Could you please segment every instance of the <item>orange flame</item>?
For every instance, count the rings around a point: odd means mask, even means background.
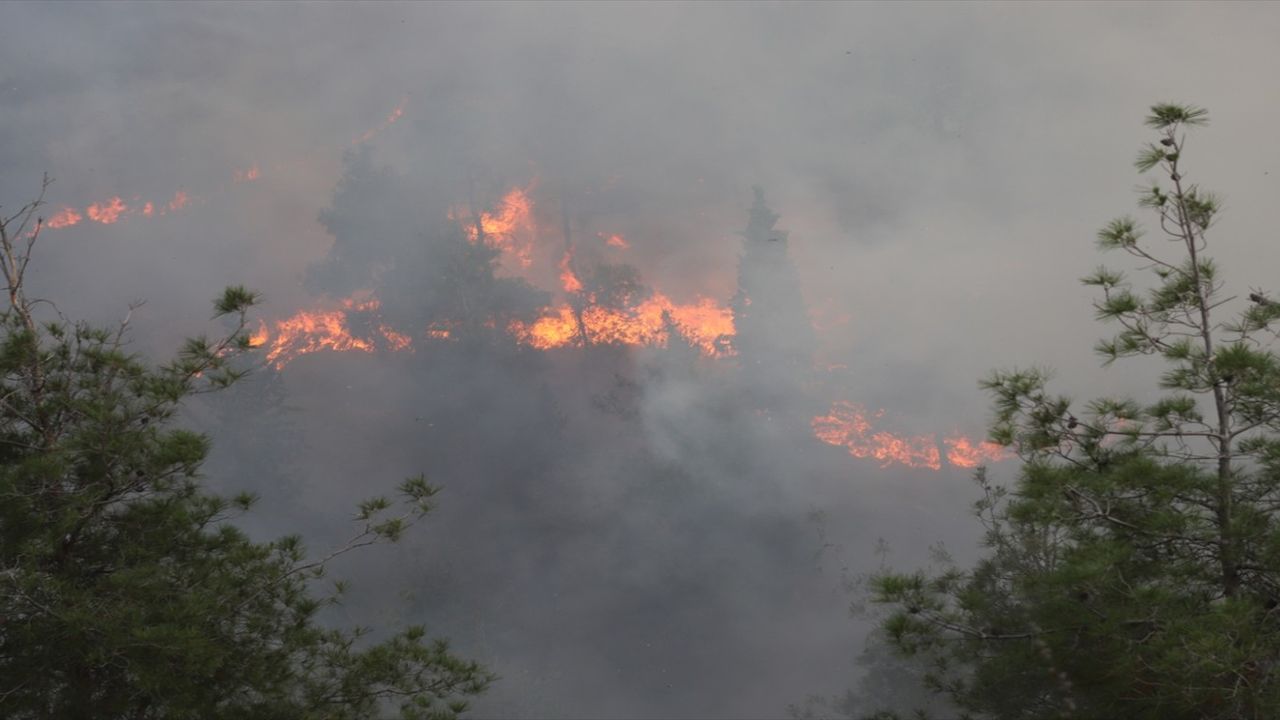
[[[427,330],[426,334],[428,338],[440,340],[446,340],[452,338],[452,323],[440,322],[432,324]]]
[[[45,226],[52,229],[57,229],[78,224],[84,217],[74,209],[65,206],[63,209],[56,213],[46,222]]]
[[[562,287],[566,293],[575,294],[582,292],[583,285],[574,272],[572,268],[572,252],[567,249],[559,263],[560,271],[560,276]]]
[[[710,298],[700,298],[695,304],[671,305],[669,311],[677,326],[685,337],[701,348],[705,354],[718,357],[732,354],[732,350],[728,343],[736,332],[732,310],[720,305]]]
[[[368,141],[388,128],[401,118],[404,114],[406,105],[408,101],[408,95],[404,94],[397,105],[388,116],[380,124],[369,130],[356,139],[353,143],[357,145]]]
[[[629,249],[629,244],[623,236],[619,234],[613,234],[607,235],[602,232],[597,234],[597,236],[603,239],[608,246],[623,249]]]
[[[364,340],[352,337],[347,329],[345,313],[340,311],[320,312],[309,312],[303,311],[288,319],[277,323],[276,329],[278,334],[268,349],[266,360],[279,370],[299,356],[323,350],[343,351],[350,350],[373,351],[373,345]]]
[[[854,457],[880,460],[882,468],[894,463],[916,468],[941,469],[942,452],[932,435],[902,436],[874,429],[872,420],[878,420],[884,416],[884,410],[877,411],[869,417],[863,407],[854,403],[841,401],[833,404],[830,414],[813,418],[811,424],[815,437],[828,444],[843,447]],[[1011,456],[1004,448],[989,442],[976,443],[960,435],[944,437],[945,455],[947,463],[954,467],[972,468],[987,462],[998,462]]]
[[[508,330],[516,337],[518,342],[529,345],[537,349],[544,350],[576,344],[580,338],[577,321],[573,309],[568,305],[561,305],[553,310],[553,314],[547,314],[528,325],[519,321],[513,321]]]
[[[967,438],[960,436],[950,436],[944,438],[943,442],[947,449],[947,461],[954,466],[964,468],[974,468],[985,463],[1002,461],[1010,458],[1012,454],[1005,448],[997,444],[985,441],[975,444]]]
[[[192,204],[193,198],[186,192],[180,190],[175,192],[171,200],[159,205],[150,201],[140,203],[137,197],[133,198],[134,205],[129,205],[119,196],[114,196],[105,201],[88,205],[82,213],[70,207],[65,207],[49,219],[45,226],[51,229],[59,229],[77,225],[86,217],[91,221],[106,225],[113,224],[136,215],[148,218],[180,210]]]
[[[830,414],[813,418],[811,425],[816,438],[829,444],[845,447],[852,456],[865,459],[870,458],[880,461],[882,468],[894,463],[918,468],[922,467],[938,470],[941,466],[939,449],[931,436],[919,436],[905,437],[875,430],[862,407],[848,402],[837,402],[832,408]],[[872,416],[878,420],[885,412],[881,410]]]
[[[502,267],[507,268],[518,267],[525,270],[531,265],[535,229],[532,216],[533,203],[528,194],[528,188],[514,188],[501,199],[499,208],[495,213],[481,212],[478,231],[474,222],[465,223],[465,230],[470,241],[476,244],[482,231],[486,245],[499,249],[502,253]],[[455,210],[451,215],[456,218],[466,217],[466,213]]]
[[[249,335],[248,343],[251,348],[257,348],[265,345],[269,338],[269,333],[265,321],[259,320],[259,328]]]
[[[722,357],[732,353],[727,341],[735,333],[732,311],[707,298],[700,298],[696,303],[678,305],[659,292],[637,305],[623,310],[590,305],[582,310],[582,325],[589,342],[596,344],[617,344],[635,346],[666,346],[670,338],[668,321],[682,337],[708,357]],[[513,322],[509,329],[519,342],[541,350],[580,345],[582,339],[576,315],[571,307],[566,304],[549,310],[547,314],[530,324]]]
[[[264,323],[250,338],[250,346],[267,348],[265,361],[279,370],[300,356],[321,351],[350,351],[373,352],[376,348],[372,338],[364,338],[352,335],[348,325],[348,312],[374,312],[380,307],[379,301],[371,298],[362,300],[350,298],[341,301],[341,308],[325,311],[301,311],[289,318],[275,322],[270,331]],[[384,324],[378,324],[378,330],[388,349],[395,351],[407,349],[411,346],[411,339]]]
[[[410,337],[395,331],[385,324],[379,324],[379,331],[388,343],[389,348],[393,351],[401,351],[410,348],[412,341]]]
[[[111,198],[104,203],[96,203],[89,205],[85,212],[91,220],[103,224],[112,224],[118,221],[122,215],[128,212],[128,207],[119,196]]]

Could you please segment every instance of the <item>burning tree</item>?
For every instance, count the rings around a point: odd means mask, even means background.
[[[310,590],[331,559],[357,548],[398,538],[429,511],[436,490],[420,477],[402,483],[403,503],[392,517],[392,502],[378,497],[362,503],[356,516],[359,528],[347,543],[321,559],[308,560],[298,537],[255,543],[229,521],[253,505],[253,496],[218,497],[203,490],[198,475],[210,441],[170,423],[185,397],[224,387],[242,377],[235,358],[251,344],[245,316],[257,298],[243,288],[228,288],[215,305],[217,314],[235,319],[232,330],[220,339],[191,338],[173,361],[155,367],[126,352],[128,320],[108,331],[56,317],[43,323],[26,291],[25,270],[43,228],[39,199],[0,221],[0,267],[7,283],[8,305],[0,314],[0,711],[8,718],[87,717],[369,717],[396,700],[405,717],[452,716],[466,709],[465,697],[481,692],[492,678],[482,667],[454,656],[443,640],[428,640],[422,628],[409,628],[376,645],[361,640],[367,631],[323,628],[316,614],[338,596],[316,598]]]
[[[1082,410],[1048,391],[1044,371],[996,372],[983,384],[996,398],[992,439],[1017,450],[1026,463],[1012,492],[977,475],[984,493],[977,506],[990,552],[973,570],[951,567],[938,575],[889,573],[876,579],[876,599],[895,609],[885,628],[900,648],[933,661],[932,684],[972,712],[998,717],[1266,718],[1280,714],[1280,527],[1280,357],[1270,348],[1280,308],[1257,291],[1233,320],[1217,319],[1226,299],[1217,266],[1204,254],[1220,202],[1188,178],[1186,130],[1208,122],[1204,109],[1162,103],[1153,107],[1147,122],[1157,133],[1135,162],[1140,172],[1158,169],[1165,178],[1142,193],[1140,204],[1153,212],[1172,258],[1144,241],[1137,222],[1127,217],[1114,221],[1097,234],[1101,249],[1122,251],[1138,259],[1155,278],[1146,292],[1135,290],[1121,273],[1102,267],[1083,281],[1103,295],[1095,304],[1099,318],[1120,324],[1120,333],[1096,346],[1108,363],[1123,357],[1152,356],[1167,364],[1158,385],[1169,393],[1147,404],[1130,399],[1096,399]]]
[[[335,241],[327,256],[309,270],[308,281],[311,290],[339,297],[375,290],[387,321],[412,341],[424,335],[457,339],[499,338],[510,343],[504,331],[513,320],[532,321],[549,298],[521,278],[495,275],[503,249],[486,240],[497,235],[508,218],[466,210],[466,217],[457,217],[447,203],[433,204],[411,194],[406,183],[389,169],[376,167],[367,147],[347,154],[345,170],[330,207],[321,213],[320,220]],[[506,204],[509,214],[521,206],[513,201]],[[522,193],[517,198],[528,204]]]

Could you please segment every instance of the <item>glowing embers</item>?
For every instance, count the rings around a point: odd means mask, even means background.
[[[447,340],[456,339],[454,332],[454,323],[450,322],[438,321],[431,324],[426,331],[426,336],[431,339],[436,340]]]
[[[529,195],[529,188],[515,188],[507,193],[501,200],[497,209],[492,212],[481,212],[478,221],[462,208],[455,208],[449,215],[454,219],[460,221],[468,238],[473,244],[480,241],[482,235],[484,244],[501,251],[500,263],[504,269],[513,272],[518,272],[529,268],[532,262],[536,230],[533,217],[533,202]]]
[[[518,341],[541,350],[587,344],[617,344],[635,346],[667,346],[672,329],[706,356],[717,357],[733,354],[728,342],[734,333],[732,311],[707,298],[703,298],[692,304],[677,305],[662,293],[655,294],[636,305],[624,308],[611,308],[588,303],[578,313],[569,303],[548,309],[544,316],[529,324],[513,322],[509,329]]]
[[[248,168],[241,170],[236,170],[233,175],[233,182],[237,183],[252,182],[259,180],[261,177],[261,171],[258,165],[255,163]]]
[[[833,404],[829,414],[813,418],[811,424],[815,437],[828,444],[843,447],[854,457],[880,461],[882,468],[895,463],[911,467],[938,470],[942,465],[943,451],[932,435],[905,436],[877,430],[872,423],[883,418],[883,409],[869,415],[864,408],[854,403],[841,401]],[[1009,456],[1001,446],[986,442],[974,442],[962,436],[949,436],[943,439],[946,462],[954,467],[971,468],[983,463],[1001,461]]]
[[[340,302],[339,307],[329,310],[300,312],[269,327],[263,322],[250,336],[250,346],[266,348],[265,361],[279,371],[299,356],[321,351],[343,352],[348,351],[372,352],[379,348],[394,351],[411,349],[412,339],[392,329],[376,316],[380,303],[374,298],[359,299],[349,298]]]

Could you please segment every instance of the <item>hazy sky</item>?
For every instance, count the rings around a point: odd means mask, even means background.
[[[494,184],[523,184],[535,176],[579,193],[612,182],[613,204],[598,211],[647,253],[650,276],[687,292],[728,293],[749,186],[762,184],[789,230],[809,305],[833,327],[824,336],[834,355],[871,373],[874,385],[927,386],[939,406],[919,409],[967,418],[982,408],[972,380],[993,365],[1047,359],[1058,367],[1092,369],[1089,294],[1074,281],[1096,263],[1091,236],[1101,222],[1132,209],[1133,158],[1146,106],[1164,99],[1209,106],[1214,124],[1194,140],[1192,171],[1228,199],[1218,253],[1233,281],[1267,287],[1278,251],[1267,240],[1267,205],[1280,183],[1267,69],[1276,66],[1280,11],[1257,4],[655,4],[6,4],[0,10],[12,32],[0,52],[0,193],[10,205],[28,198],[42,171],[56,177],[51,203],[82,207],[115,195],[163,203],[183,189],[196,204],[169,217],[51,234],[46,253],[77,257],[74,288],[92,288],[94,309],[137,296],[165,299],[166,322],[198,309],[219,285],[238,280],[263,289],[283,308],[304,302],[296,277],[331,242],[314,220],[331,195],[344,150],[404,101],[402,119],[372,140],[379,160],[407,170],[440,168],[438,192],[465,196],[467,174]],[[261,180],[234,186],[234,174],[257,166]]]
[[[1280,252],[1269,213],[1280,189],[1279,97],[1273,77],[1280,64],[1280,6],[1259,3],[787,4],[69,3],[0,3],[0,204],[9,209],[29,199],[45,171],[55,178],[49,209],[84,208],[117,195],[136,210],[149,202],[166,213],[48,231],[35,269],[37,286],[72,316],[112,319],[135,297],[150,301],[138,320],[145,347],[165,348],[207,318],[208,300],[228,282],[264,290],[268,317],[283,317],[313,301],[301,284],[304,270],[333,244],[316,217],[332,200],[346,151],[363,144],[434,203],[462,203],[475,188],[490,202],[505,189],[534,183],[540,198],[568,198],[580,229],[625,234],[646,280],[683,301],[702,295],[729,302],[752,185],[763,186],[785,229],[825,362],[845,365],[844,397],[888,412],[896,431],[984,433],[987,405],[975,382],[991,368],[1042,363],[1058,369],[1062,389],[1079,398],[1126,386],[1139,372],[1100,369],[1090,347],[1105,331],[1092,321],[1091,294],[1076,281],[1101,261],[1092,244],[1097,227],[1135,209],[1133,156],[1148,136],[1141,119],[1154,101],[1190,102],[1210,108],[1212,123],[1193,137],[1187,157],[1191,178],[1224,195],[1226,208],[1212,248],[1237,295],[1259,287],[1280,292]],[[859,468],[860,492],[882,492],[877,506],[902,509],[891,523],[917,527],[930,500],[888,488],[874,464]],[[964,472],[936,477],[946,498],[965,493]]]

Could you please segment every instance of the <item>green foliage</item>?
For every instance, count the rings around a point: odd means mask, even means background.
[[[1280,307],[1256,292],[1234,320],[1218,320],[1215,313],[1226,303],[1217,266],[1203,254],[1220,202],[1185,179],[1183,129],[1208,123],[1205,110],[1189,106],[1157,105],[1146,122],[1159,133],[1138,157],[1139,171],[1161,169],[1170,186],[1144,191],[1139,203],[1156,214],[1161,233],[1182,256],[1171,259],[1147,248],[1136,220],[1115,219],[1097,234],[1100,249],[1130,254],[1152,272],[1152,285],[1134,289],[1122,273],[1102,267],[1082,281],[1102,292],[1094,307],[1100,320],[1120,326],[1117,334],[1097,346],[1106,363],[1130,356],[1154,356],[1166,366],[1155,382],[1167,394],[1146,403],[1128,398],[1100,398],[1075,411],[1070,399],[1049,393],[1047,370],[997,371],[981,384],[994,398],[993,440],[1017,450],[1025,462],[1015,485],[1009,490],[976,473],[982,496],[974,508],[985,529],[986,556],[972,568],[949,567],[930,573],[884,573],[873,584],[874,599],[893,609],[883,628],[900,651],[917,656],[935,669],[927,684],[975,715],[994,717],[1270,718],[1280,714],[1280,531],[1274,512],[1280,505],[1280,361],[1269,345]]]
[[[215,301],[216,318],[228,315],[239,315],[244,313],[260,301],[260,296],[256,293],[249,291],[243,286],[229,286],[224,291],[223,295]]]
[[[230,521],[255,503],[251,493],[224,499],[202,491],[198,473],[210,445],[207,437],[172,426],[172,419],[184,397],[229,385],[243,374],[235,360],[246,347],[246,315],[258,297],[241,287],[229,288],[215,303],[216,314],[236,317],[236,327],[226,337],[189,339],[171,362],[154,367],[126,351],[128,321],[109,331],[63,320],[38,324],[21,286],[32,242],[19,246],[13,228],[0,223],[0,263],[9,283],[11,304],[0,316],[0,715],[9,718],[366,718],[396,706],[405,718],[452,717],[466,710],[466,699],[482,691],[493,677],[477,664],[455,657],[444,641],[428,639],[422,628],[412,627],[375,644],[364,630],[349,631],[323,627],[316,614],[336,598],[316,598],[311,589],[330,558],[375,542],[397,539],[428,511],[436,490],[419,477],[404,482],[396,516],[388,500],[365,502],[358,517],[361,527],[348,543],[320,560],[308,560],[300,538],[287,537],[268,543],[253,542]]]
[[[1190,126],[1202,126],[1208,124],[1208,110],[1190,105],[1182,105],[1166,103],[1156,104],[1151,109],[1151,114],[1144,120],[1148,126],[1161,130],[1176,129],[1179,125]]]

